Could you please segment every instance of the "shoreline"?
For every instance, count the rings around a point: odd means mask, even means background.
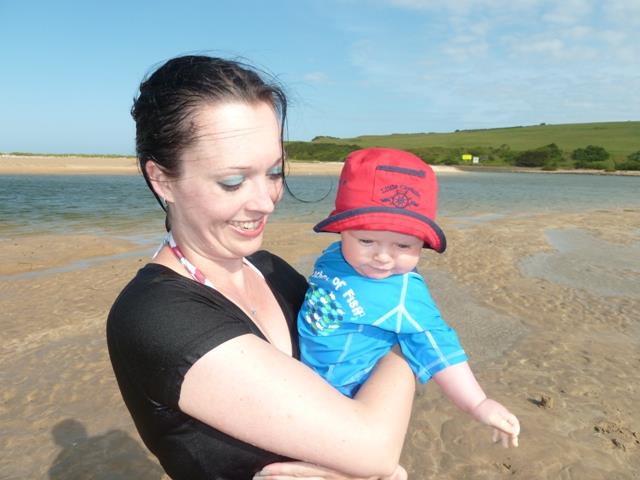
[[[30,155],[20,155],[0,154],[0,175],[140,175],[136,157],[64,156]],[[539,169],[519,167],[475,166],[463,165],[430,165],[436,174],[460,174],[489,172],[512,173],[568,174],[589,175],[620,176],[640,176],[640,171],[619,171],[609,172],[597,170],[575,169],[561,169],[549,171]],[[344,162],[302,161],[292,160],[287,162],[286,173],[294,175],[339,175]]]
[[[456,168],[463,172],[470,173],[474,172],[481,173],[528,173],[551,174],[565,174],[588,175],[613,176],[640,176],[640,171],[626,170],[606,171],[602,170],[580,169],[568,169],[546,170],[525,167],[503,166],[480,166],[460,165]]]
[[[140,175],[136,157],[63,156],[32,155],[27,156],[2,154],[0,158],[0,175]],[[287,162],[286,170],[288,174],[297,175],[339,175],[344,162],[299,161],[293,160]],[[453,166],[436,165],[431,167],[437,173],[465,173]]]
[[[135,157],[106,157],[62,156],[30,155],[26,156],[2,154],[0,158],[0,175],[140,175]]]

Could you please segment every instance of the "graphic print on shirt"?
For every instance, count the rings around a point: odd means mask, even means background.
[[[340,327],[345,313],[340,302],[337,300],[336,296],[332,291],[328,291],[321,287],[311,284],[306,294],[305,301],[307,307],[304,318],[307,323],[316,331],[318,335],[328,335],[333,331]]]

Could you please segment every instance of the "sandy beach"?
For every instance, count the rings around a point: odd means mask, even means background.
[[[83,175],[98,174],[121,175],[140,175],[136,157],[57,156],[33,155],[26,156],[6,154],[0,154],[0,175]],[[628,176],[640,176],[640,171],[620,171],[608,172],[597,170],[580,169],[545,171],[538,169],[519,167],[487,167],[463,166],[431,165],[435,173],[458,174],[468,171],[507,171],[523,173],[574,174]],[[300,175],[339,175],[343,162],[328,162],[292,160],[287,163],[287,174]]]
[[[104,157],[72,156],[50,156],[30,155],[26,156],[3,154],[0,158],[0,174],[5,175],[17,174],[22,175],[51,175],[60,174],[64,175],[85,174],[99,174],[130,175],[139,174],[135,157]]]
[[[489,395],[505,404],[521,419],[522,431],[519,448],[504,449],[490,442],[491,433],[449,404],[434,384],[418,387],[412,418],[401,461],[413,479],[640,479],[640,286],[639,279],[640,210],[622,209],[514,216],[479,222],[440,218],[440,224],[447,233],[449,247],[443,256],[425,251],[420,267],[447,321],[456,328],[478,378]],[[0,479],[30,479],[133,478],[147,480],[167,478],[141,442],[123,403],[111,370],[104,337],[105,316],[119,291],[148,259],[148,248],[110,236],[33,234],[0,239],[0,310],[4,342],[0,348],[3,390],[0,411]],[[274,223],[268,226],[265,246],[307,274],[314,256],[336,237],[314,234],[309,223]],[[13,164],[16,172],[36,172],[44,160],[24,156],[25,161],[0,159],[1,174]],[[102,173],[136,173],[132,159],[107,159]],[[334,174],[341,165],[303,166],[293,162],[299,173]],[[84,159],[55,158],[56,168],[79,171]],[[566,233],[568,240],[579,238],[583,249],[564,250],[558,243]],[[621,265],[607,261],[607,251],[629,260]]]
[[[40,156],[36,155],[22,156],[3,154],[0,158],[0,175],[9,175],[14,174],[53,175],[96,174],[129,175],[138,175],[139,171],[135,157],[112,157]],[[342,167],[342,162],[332,162],[290,161],[287,167],[287,174],[306,175],[338,175]],[[459,171],[455,167],[445,166],[433,166],[435,172],[445,172],[450,173]]]

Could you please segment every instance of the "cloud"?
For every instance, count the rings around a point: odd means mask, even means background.
[[[640,15],[626,22],[623,17],[640,9],[640,1],[614,0],[600,3],[593,0],[569,0],[562,4],[549,0],[537,0],[509,2],[505,0],[462,0],[445,3],[428,0],[371,0],[397,10],[394,14],[402,23],[389,22],[384,31],[377,34],[373,29],[352,39],[349,56],[358,87],[351,98],[366,96],[374,106],[395,103],[386,116],[399,132],[401,123],[413,115],[417,118],[408,131],[441,131],[449,129],[534,124],[635,119],[640,108],[640,81],[637,66],[640,62],[640,44],[633,24]],[[368,124],[373,125],[377,116],[372,114]],[[403,116],[400,112],[414,112]]]
[[[388,0],[388,3],[392,6],[416,10],[431,9],[439,9],[443,7],[451,10],[460,11],[468,11],[475,7],[481,6],[493,8],[500,4],[509,3],[503,0],[451,0],[447,2],[443,2],[436,0]]]
[[[303,79],[307,82],[315,84],[329,84],[330,82],[328,75],[326,73],[319,71],[315,71],[313,72],[309,72],[303,75]]]
[[[561,57],[565,48],[565,44],[562,40],[555,38],[544,38],[536,40],[523,41],[513,46],[513,52],[521,54],[532,53],[550,55],[559,58]]]
[[[518,10],[526,10],[544,3],[544,0],[520,0],[516,1],[508,0],[451,0],[444,2],[437,0],[384,0],[389,6],[413,10],[440,10],[444,9],[454,13],[468,13],[474,10],[507,10],[511,11]]]
[[[571,41],[571,36],[564,34],[560,35],[553,33],[543,33],[538,35],[518,37],[517,41],[512,41],[509,50],[512,59],[519,59],[525,64],[532,61],[544,64],[549,68],[555,62],[563,62],[567,69],[574,69],[578,63],[597,60],[602,54],[600,50],[590,42],[588,43],[577,43]]]
[[[459,62],[463,62],[485,56],[489,49],[489,45],[482,35],[477,35],[463,34],[450,38],[443,48],[443,52],[450,58]]]
[[[594,33],[594,31],[592,27],[581,25],[577,25],[565,30],[566,35],[571,38],[576,40],[585,38]]]
[[[560,2],[554,3],[552,8],[544,14],[542,16],[542,20],[562,25],[573,25],[581,23],[585,17],[588,17],[593,11],[593,0],[563,0]]]
[[[602,9],[606,18],[610,21],[620,25],[626,26],[630,28],[640,25],[640,2],[637,0],[609,0],[602,3]]]

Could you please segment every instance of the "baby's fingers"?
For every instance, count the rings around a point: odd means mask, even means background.
[[[497,429],[494,429],[492,439],[494,443],[500,442],[504,448],[508,448],[510,439],[511,439],[511,443],[514,447],[518,447],[518,437],[509,435]]]
[[[520,426],[516,417],[512,415],[508,415],[507,418],[501,418],[494,423],[493,438],[494,443],[501,441],[503,447],[508,448],[510,442],[513,447],[518,447],[518,436],[520,432]]]
[[[510,433],[509,431],[509,436],[511,440],[512,447],[518,447],[518,439],[520,432],[520,425],[518,419],[513,414],[509,414],[506,419],[507,423],[509,423],[512,428]],[[507,439],[507,447],[508,445],[508,437]]]
[[[509,413],[506,417],[507,422],[511,425],[512,425],[513,431],[510,433],[517,438],[519,436],[520,432],[520,426],[519,421],[515,415]]]
[[[493,418],[493,420],[491,423],[493,427],[498,429],[510,435],[518,436],[520,432],[520,426],[517,417],[509,412],[505,412]]]

